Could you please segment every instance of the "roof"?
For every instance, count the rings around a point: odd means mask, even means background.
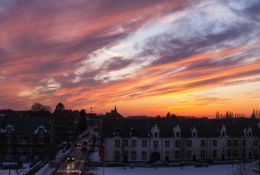
[[[103,137],[113,137],[115,133],[114,132],[117,127],[118,134],[123,137],[131,137],[131,130],[134,129],[137,137],[149,137],[153,126],[157,125],[160,131],[160,137],[173,137],[173,128],[179,125],[181,132],[181,137],[191,137],[191,129],[196,128],[198,137],[220,137],[220,130],[223,125],[226,127],[227,136],[231,137],[235,137],[244,136],[244,129],[248,129],[251,127],[253,136],[260,136],[260,129],[259,125],[260,119],[248,119],[244,118],[240,119],[241,118],[233,119],[218,119],[196,118],[146,118],[148,119],[141,118],[139,119],[126,118],[122,119],[107,119],[103,120]]]
[[[4,129],[9,125],[14,126],[14,131],[11,133],[24,133],[22,134],[34,133],[36,129],[40,126],[42,126],[48,131],[50,131],[51,128],[50,119],[51,114],[47,112],[48,113],[43,114],[42,112],[41,114],[36,112],[22,111],[19,112],[10,110],[2,110],[4,111],[0,111],[0,128],[1,130]]]

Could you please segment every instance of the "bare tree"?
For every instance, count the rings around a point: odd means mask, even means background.
[[[50,107],[39,103],[36,103],[31,106],[31,111],[38,111],[36,112],[43,111],[47,111],[51,112],[51,108]]]

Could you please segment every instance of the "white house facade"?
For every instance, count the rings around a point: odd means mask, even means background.
[[[105,149],[105,161],[110,162],[158,162],[185,162],[208,161],[243,160],[254,159],[258,157],[260,153],[260,124],[259,120],[253,119],[196,119],[192,118],[188,119],[124,119],[106,120],[103,124],[103,134]]]

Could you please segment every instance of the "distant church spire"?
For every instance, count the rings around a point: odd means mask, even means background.
[[[114,112],[117,113],[117,108],[115,104]]]

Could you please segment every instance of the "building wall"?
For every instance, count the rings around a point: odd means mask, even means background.
[[[105,160],[108,162],[123,162],[125,154],[122,152],[127,152],[128,162],[149,162],[151,159],[151,155],[155,152],[160,154],[160,161],[164,162],[168,160],[171,162],[178,162],[182,160],[185,161],[190,162],[202,160],[210,160],[214,161],[221,160],[232,160],[251,159],[255,158],[256,155],[260,154],[260,137],[237,137],[231,138],[227,137],[205,138],[198,137],[182,138],[184,137],[176,138],[175,137],[169,138],[154,137],[146,138],[140,138],[136,137],[124,138],[117,136],[114,137],[107,137],[104,139],[105,149]],[[145,148],[142,144],[143,139],[147,141],[147,145]],[[143,152],[147,152],[147,159],[143,159]],[[123,146],[124,140],[128,140],[128,146]],[[205,146],[201,145],[201,140],[205,140]],[[136,146],[132,145],[133,140],[136,140]],[[135,157],[132,153],[136,152],[136,159],[131,159]],[[230,139],[231,145],[227,144]],[[116,144],[116,139],[119,143]],[[243,143],[245,139],[246,144]],[[115,155],[119,153],[118,157]],[[166,144],[167,141],[170,144]],[[254,143],[256,140],[257,144]],[[245,150],[245,153],[242,151]]]

